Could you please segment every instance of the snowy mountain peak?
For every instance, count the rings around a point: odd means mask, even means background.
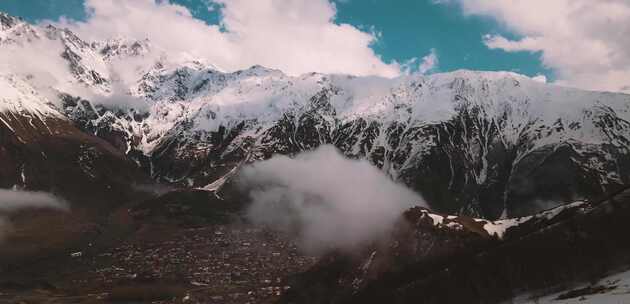
[[[15,26],[16,25],[22,21],[18,18],[12,16],[0,11],[0,29],[4,31]]]
[[[0,45],[7,44],[20,43],[23,41],[31,41],[38,38],[38,33],[36,28],[25,22],[20,18],[11,16],[5,13],[0,12]]]
[[[148,39],[140,40],[131,40],[121,37],[117,37],[109,40],[96,42],[92,42],[91,47],[96,50],[102,55],[104,60],[107,61],[118,58],[141,56],[149,53],[152,49],[152,45]]]

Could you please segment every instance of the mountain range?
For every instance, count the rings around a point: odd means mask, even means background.
[[[48,56],[58,58],[68,73],[54,76],[54,83],[42,90],[41,72],[4,70],[0,76],[3,94],[1,104],[3,133],[20,142],[29,136],[21,133],[20,120],[38,121],[25,125],[39,133],[73,128],[93,140],[109,142],[111,152],[133,163],[151,179],[178,187],[207,188],[245,162],[266,159],[275,154],[293,155],[326,144],[332,144],[348,157],[368,160],[393,179],[422,194],[433,209],[443,212],[496,219],[524,215],[577,200],[596,197],[627,183],[630,178],[630,95],[585,91],[537,82],[529,77],[509,72],[458,71],[431,75],[406,75],[394,79],[313,73],[291,77],[280,71],[259,66],[236,72],[226,72],[201,60],[174,60],[152,46],[150,40],[132,41],[121,38],[104,41],[85,41],[70,31],[52,26],[36,26],[2,13],[0,43],[4,49],[28,49],[42,43],[58,45],[47,49]],[[20,163],[0,178],[2,186],[20,185],[21,167]],[[121,73],[120,65],[133,66],[132,72]],[[45,188],[51,185],[30,185],[36,188]]]

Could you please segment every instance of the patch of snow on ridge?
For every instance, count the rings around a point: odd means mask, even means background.
[[[502,239],[509,228],[515,227],[533,220],[551,220],[557,216],[563,211],[570,209],[581,208],[585,208],[589,203],[582,201],[578,201],[576,202],[564,205],[548,210],[542,212],[535,215],[517,218],[493,221],[479,220],[475,220],[479,222],[486,222],[483,227],[490,235],[494,235],[500,239]]]
[[[478,218],[470,218],[453,215],[442,215],[432,212],[428,209],[424,209],[421,211],[423,215],[431,219],[434,226],[439,227],[446,227],[457,230],[462,228],[462,224],[468,220],[471,220],[481,225],[488,235],[497,237],[498,239],[502,240],[509,229],[515,227],[528,223],[534,223],[538,221],[551,221],[566,210],[578,210],[583,211],[591,206],[588,202],[582,201],[577,201],[572,203],[564,205],[529,216],[492,221]]]
[[[483,229],[487,231],[489,235],[495,236],[501,239],[505,236],[504,235],[509,228],[518,226],[523,223],[527,222],[533,218],[531,215],[526,217],[516,218],[503,220],[493,221],[488,222],[484,224]]]

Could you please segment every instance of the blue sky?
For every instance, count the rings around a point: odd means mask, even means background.
[[[517,52],[508,52],[498,49],[489,49],[483,42],[483,34],[494,34],[515,39],[520,38],[507,30],[491,17],[464,15],[459,7],[453,4],[436,4],[431,0],[334,0],[337,10],[336,23],[347,23],[367,32],[375,31],[379,33],[379,40],[370,47],[386,62],[396,61],[403,62],[414,57],[422,57],[434,49],[439,57],[439,65],[433,72],[451,71],[458,69],[491,70],[504,70],[513,71],[532,76],[542,74],[553,80],[553,73],[541,64],[540,53],[527,51]],[[57,19],[61,16],[79,20],[86,18],[82,0],[0,0],[0,10],[22,17],[32,22],[43,19]],[[195,17],[209,24],[217,24],[221,18],[218,9],[208,10],[205,0],[172,0],[171,2],[187,6]]]
[[[367,0],[365,1],[337,1],[338,21],[368,28],[372,26],[382,34],[381,40],[372,47],[386,60],[411,58],[434,47],[439,57],[439,71],[448,71],[459,69],[490,70],[510,70],[529,75],[544,74],[550,78],[551,74],[541,66],[539,54],[528,52],[508,53],[501,50],[490,50],[483,44],[482,35],[489,33],[511,34],[505,31],[491,18],[464,16],[457,6],[451,5],[436,5],[430,0]]]

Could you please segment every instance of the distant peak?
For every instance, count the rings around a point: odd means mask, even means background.
[[[260,65],[257,64],[252,66],[248,69],[251,70],[271,70],[261,65]]]
[[[435,75],[440,75],[449,74],[458,77],[478,77],[495,79],[510,78],[530,78],[528,76],[509,71],[486,71],[476,70],[461,69],[450,72],[434,74]]]
[[[268,68],[257,64],[258,65],[254,65],[247,69],[236,71],[233,73],[237,75],[256,76],[262,76],[271,74],[278,75],[283,75],[285,74],[281,71],[277,69]]]
[[[23,22],[22,18],[16,17],[15,17],[4,12],[0,11],[0,28],[1,30],[5,30],[13,27],[18,24]]]
[[[136,56],[143,55],[151,51],[152,47],[149,39],[135,40],[122,37],[117,37],[102,41],[98,41],[91,44],[92,48],[96,50],[103,55],[106,59],[114,57],[127,56]]]
[[[507,82],[512,83],[516,86],[518,86],[522,83],[527,83],[533,85],[542,85],[547,84],[536,80],[529,76],[509,71],[486,71],[466,70],[462,69],[449,72],[432,74],[424,77],[429,80],[435,83],[450,83],[454,81],[475,82]]]

